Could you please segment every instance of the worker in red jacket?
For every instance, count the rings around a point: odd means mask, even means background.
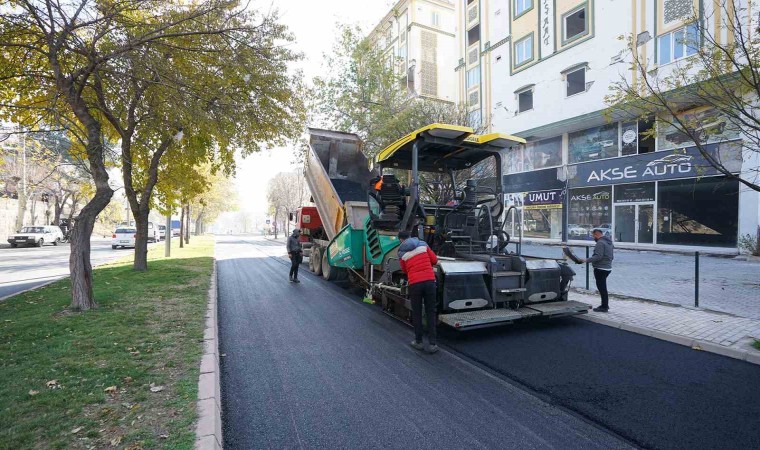
[[[411,303],[415,338],[410,345],[416,349],[425,351],[432,354],[438,351],[436,336],[436,328],[437,324],[436,313],[437,294],[435,274],[433,270],[433,265],[437,264],[437,257],[426,243],[416,238],[410,238],[410,232],[402,231],[397,234],[401,244],[398,251],[401,268],[407,275],[409,287],[409,295]],[[423,299],[428,327],[428,347],[423,347],[423,332],[422,315]]]

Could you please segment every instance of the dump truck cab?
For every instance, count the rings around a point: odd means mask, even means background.
[[[569,287],[574,273],[563,261],[525,257],[510,249],[511,238],[504,228],[505,211],[502,181],[502,153],[526,142],[520,138],[504,134],[475,135],[471,128],[451,125],[433,124],[413,132],[394,143],[378,154],[373,167],[381,174],[372,179],[368,196],[369,214],[365,228],[368,232],[368,252],[373,258],[371,234],[388,237],[404,229],[424,241],[439,255],[439,263],[435,268],[438,288],[439,318],[444,323],[458,329],[478,328],[543,316],[555,316],[585,313],[590,306],[568,300]],[[397,255],[386,247],[381,265],[382,276],[375,287],[385,307],[398,315],[409,309],[406,278],[400,268]]]

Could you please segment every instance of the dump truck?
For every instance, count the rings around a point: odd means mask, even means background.
[[[440,257],[435,269],[437,285],[439,322],[459,331],[537,319],[582,314],[590,309],[589,305],[568,299],[574,271],[562,260],[523,256],[504,228],[507,215],[502,177],[502,154],[525,142],[520,138],[504,134],[476,135],[471,128],[444,124],[432,124],[404,136],[379,153],[370,164],[362,152],[362,143],[357,135],[309,128],[309,145],[304,174],[323,225],[326,239],[314,240],[309,265],[311,270],[329,280],[348,279],[367,288],[368,294],[388,313],[406,320],[412,316],[406,276],[400,268],[397,235],[402,229],[425,241]]]

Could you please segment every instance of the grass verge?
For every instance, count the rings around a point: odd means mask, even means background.
[[[753,347],[759,350],[760,350],[760,340],[755,339],[752,345],[753,345]]]
[[[173,248],[171,258],[163,258],[163,245],[153,247],[149,253],[149,272],[133,272],[130,259],[94,269],[94,292],[100,308],[86,313],[73,313],[67,309],[70,299],[70,285],[67,279],[9,299],[0,305],[0,448],[125,448],[133,450],[144,448],[193,448],[197,390],[207,296],[213,265],[213,237],[196,237],[185,249]]]

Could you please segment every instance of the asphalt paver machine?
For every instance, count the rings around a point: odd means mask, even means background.
[[[311,129],[311,169],[307,168],[307,180],[323,221],[334,223],[329,242],[324,242],[321,253],[325,266],[367,286],[370,294],[389,312],[398,317],[407,318],[411,310],[405,274],[400,270],[397,235],[402,229],[425,241],[440,256],[436,269],[439,321],[460,331],[546,317],[555,317],[587,313],[589,305],[567,299],[574,271],[561,260],[532,258],[513,252],[510,237],[505,228],[506,214],[502,179],[502,155],[513,147],[524,143],[523,139],[503,134],[475,135],[471,128],[451,125],[433,124],[410,133],[380,152],[371,165],[359,168],[357,153],[344,153],[346,176],[364,187],[366,202],[348,201],[340,207],[336,201],[332,212],[319,206],[339,195],[329,178],[330,168],[340,166],[339,161],[315,167],[319,147],[337,149],[338,145],[330,142],[331,137],[345,139],[346,135]],[[322,179],[321,184],[313,179],[316,171]],[[354,148],[361,150],[352,137]]]

